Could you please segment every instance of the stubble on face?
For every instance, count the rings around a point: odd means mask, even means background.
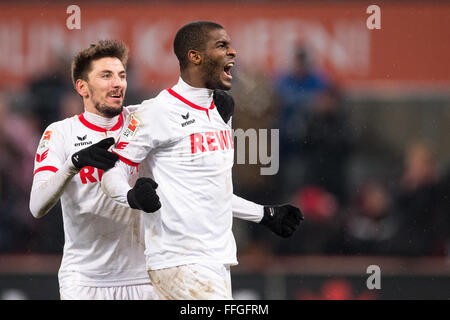
[[[127,85],[126,80],[126,72],[122,63],[118,58],[112,57],[105,57],[91,62],[91,70],[88,75],[86,80],[87,88],[87,95],[84,97],[86,110],[95,113],[104,117],[112,118],[120,114],[123,110],[123,101],[125,94]]]
[[[95,109],[101,114],[106,117],[111,118],[112,118],[122,113],[123,109],[123,105],[117,106],[112,106],[108,105],[105,103],[99,103],[98,99],[94,93],[94,89],[88,84],[88,86],[92,101]]]
[[[213,90],[217,89],[224,90],[230,90],[231,88],[223,83],[220,77],[223,70],[223,67],[221,62],[213,60],[209,55],[205,54],[204,58],[203,69],[203,74],[205,81],[205,85],[207,89],[211,89]]]
[[[214,89],[229,90],[231,89],[231,82],[224,78],[226,64],[234,61],[236,54],[230,43],[232,41],[224,29],[216,29],[209,32],[207,41],[206,42],[206,47],[203,51],[202,72],[203,81],[206,88],[214,90]]]

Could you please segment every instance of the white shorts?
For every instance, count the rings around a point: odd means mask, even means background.
[[[154,288],[151,284],[141,284],[137,285],[131,285],[107,287],[97,287],[78,285],[60,287],[60,296],[61,300],[159,300],[156,292]]]
[[[166,300],[232,300],[231,279],[229,265],[194,264],[179,266],[156,270],[148,270],[149,276],[160,298]]]

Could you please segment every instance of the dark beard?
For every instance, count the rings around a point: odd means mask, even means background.
[[[223,71],[219,63],[212,60],[207,56],[205,56],[205,58],[203,68],[203,72],[204,82],[207,89],[216,90],[214,89],[226,90],[230,90],[230,88],[224,85],[221,80],[220,77],[220,72]],[[219,74],[218,70],[220,70]]]
[[[104,116],[108,118],[112,118],[122,113],[123,109],[123,106],[122,106],[118,109],[115,108],[110,106],[105,105],[101,105],[98,103],[96,104],[95,105],[95,109],[98,111]]]

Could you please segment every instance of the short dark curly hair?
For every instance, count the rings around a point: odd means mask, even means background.
[[[205,50],[206,43],[208,38],[208,33],[213,30],[220,29],[224,29],[222,26],[216,23],[207,21],[195,21],[197,22],[192,22],[185,25],[179,29],[175,37],[173,45],[174,47],[174,52],[179,61],[181,71],[186,67],[188,63],[188,59],[187,55],[190,50],[196,50],[201,51]]]
[[[129,49],[122,41],[118,40],[100,40],[95,44],[91,44],[89,48],[83,50],[76,55],[73,60],[71,66],[71,72],[73,85],[75,86],[75,84],[78,79],[87,80],[87,75],[91,69],[91,63],[92,61],[107,57],[114,57],[119,59],[122,63],[125,68],[127,64],[128,58],[128,53]]]

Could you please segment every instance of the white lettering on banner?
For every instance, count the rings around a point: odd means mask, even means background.
[[[173,30],[176,30],[177,26],[167,22],[154,22],[150,23],[137,23],[133,28],[133,44],[134,50],[133,59],[136,59],[136,64],[140,68],[135,72],[140,72],[146,68],[150,69],[149,71],[166,74],[171,73],[176,74],[179,69],[177,60],[173,52],[172,45],[174,35]]]
[[[271,50],[275,50],[277,49],[269,46],[271,30],[270,32],[271,25],[270,21],[266,19],[257,20],[258,19],[247,25],[238,24],[239,27],[231,27],[227,32],[232,38],[232,45],[237,51],[237,58],[239,65],[244,65],[250,69],[259,69],[267,64],[267,55]]]
[[[237,51],[239,63],[249,68],[267,69],[268,65],[276,70],[290,70],[293,66],[295,51],[298,45],[303,44],[313,52],[313,59],[320,64],[327,62],[338,72],[357,75],[369,71],[370,63],[369,57],[370,49],[370,34],[366,28],[361,27],[361,20],[339,20],[334,23],[331,30],[320,22],[314,21],[306,21],[299,19],[285,19],[281,20],[263,19],[256,19],[230,26],[228,32],[231,36],[233,45]]]
[[[23,38],[23,25],[21,21],[14,20],[6,22],[0,22],[0,70],[4,70],[17,75],[21,73],[23,64],[22,59],[22,54],[23,50],[22,46]]]
[[[65,24],[50,23],[40,20],[33,20],[25,27],[22,21],[16,20],[6,21],[0,22],[0,54],[0,72],[8,72],[15,76],[30,76],[40,71],[44,71],[48,69],[50,65],[54,64],[55,55],[71,56],[82,48],[100,39],[116,38],[121,35],[122,25],[118,21],[111,19],[101,19],[83,28],[83,32],[78,32],[74,33],[67,31]]]
[[[178,63],[172,48],[173,37],[178,27],[177,21],[160,21],[136,20],[131,27],[124,26],[120,19],[112,18],[97,19],[89,23],[83,22],[83,32],[71,32],[64,23],[48,22],[37,18],[26,24],[19,20],[5,20],[0,22],[0,72],[5,72],[18,77],[29,76],[39,71],[48,69],[54,59],[54,52],[69,56],[99,39],[116,38],[126,39],[125,30],[130,30],[129,38],[132,43],[133,60],[140,67],[135,70],[141,76],[151,72],[161,79],[177,78],[178,70]],[[319,21],[295,19],[268,19],[257,18],[243,21],[237,20],[226,29],[232,40],[232,44],[238,53],[238,63],[245,68],[257,68],[266,72],[285,70],[290,70],[293,63],[296,46],[303,42],[312,51],[313,57],[319,64],[328,63],[334,70],[343,75],[361,75],[361,72],[368,73],[370,64],[370,32],[360,20],[335,20],[330,28]]]

